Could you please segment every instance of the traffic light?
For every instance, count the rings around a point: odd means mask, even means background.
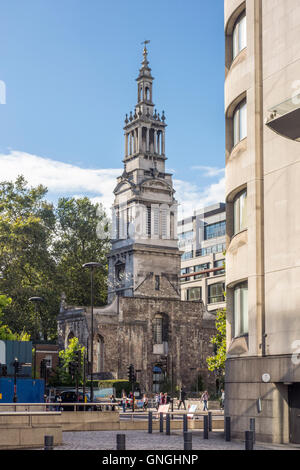
[[[76,368],[78,374],[81,369],[81,350],[77,350],[76,352],[75,350],[74,357],[74,361]]]
[[[74,377],[76,370],[76,363],[72,361],[69,364],[69,374],[73,377]]]
[[[130,383],[134,383],[136,380],[134,366],[131,364],[128,368],[128,379]]]
[[[2,365],[2,370],[0,366],[1,375],[4,377],[7,376],[7,365]]]
[[[47,360],[45,359],[43,359],[40,364],[40,377],[41,377],[45,379],[46,379],[47,375]]]
[[[15,375],[16,375],[22,371],[22,366],[18,360],[16,358],[14,362],[13,361],[13,366],[15,370]]]

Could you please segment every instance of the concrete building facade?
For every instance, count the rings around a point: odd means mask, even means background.
[[[91,342],[91,313],[88,307],[72,307],[63,305],[58,320],[58,334],[61,348],[65,348],[70,337],[77,336],[81,344],[89,347],[89,357],[93,359],[95,376],[102,378],[128,379],[128,365],[134,365],[141,388],[148,393],[160,391],[163,386],[172,389],[182,386],[189,391],[194,387],[200,375],[205,386],[214,391],[216,377],[207,370],[206,357],[213,352],[210,340],[215,331],[215,317],[205,311],[202,301],[182,301],[180,297],[179,279],[181,253],[178,248],[177,231],[177,208],[171,175],[165,172],[165,133],[166,127],[164,111],[161,116],[153,106],[153,79],[148,60],[148,52],[145,45],[142,65],[137,80],[137,103],[133,113],[126,115],[124,129],[125,145],[123,174],[118,178],[114,193],[112,246],[109,254],[108,297],[109,303],[105,308],[94,308],[94,336]]]
[[[300,367],[298,357],[300,341],[300,324],[299,319],[300,297],[299,283],[300,275],[300,228],[297,210],[300,201],[299,184],[300,170],[299,123],[293,114],[299,112],[300,36],[300,5],[298,0],[225,0],[226,69],[225,74],[226,154],[226,258],[227,324],[226,402],[225,413],[232,418],[232,432],[234,437],[242,437],[249,428],[249,418],[256,418],[256,440],[281,443],[300,442]]]
[[[214,313],[226,306],[224,294],[225,288],[225,269],[224,264],[225,260],[226,240],[226,209],[224,203],[219,203],[205,208],[201,211],[197,211],[194,216],[180,220],[177,227],[179,244],[179,249],[184,252],[181,257],[181,274],[180,278],[181,296],[181,300],[201,300],[207,312]]]

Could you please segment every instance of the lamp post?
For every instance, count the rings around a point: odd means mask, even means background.
[[[86,268],[90,269],[91,279],[91,372],[90,374],[91,378],[90,395],[90,399],[93,404],[94,399],[93,384],[93,342],[94,336],[93,323],[93,319],[94,297],[94,270],[97,268],[103,266],[99,263],[95,262],[90,262],[83,264],[82,268]]]
[[[34,304],[35,308],[36,315],[35,322],[35,344],[34,363],[34,380],[36,380],[36,366],[37,366],[36,362],[37,356],[36,352],[36,348],[38,340],[38,305],[42,302],[44,302],[44,299],[41,297],[32,297],[28,299],[28,300]]]

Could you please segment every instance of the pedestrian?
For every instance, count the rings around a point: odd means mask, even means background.
[[[117,402],[114,396],[115,395],[111,395],[110,400],[111,403],[115,403]],[[111,407],[112,412],[113,411],[115,411],[115,407],[113,404]]]
[[[160,392],[160,403],[159,401],[160,405],[164,405],[165,403],[165,397],[163,393],[164,392]]]
[[[204,391],[204,392],[201,397],[201,401],[203,401],[203,411],[208,411],[208,403],[209,395],[207,391]]]
[[[144,394],[143,397],[143,409],[145,412],[148,407],[148,398],[146,394]]]
[[[123,411],[125,414],[126,410],[126,406],[127,396],[125,391],[123,391],[122,396],[122,403],[121,401],[122,405]]]
[[[133,404],[133,394],[132,390],[129,394],[127,407],[130,408],[130,406],[134,405]]]
[[[165,404],[169,404],[170,402],[170,397],[169,397],[167,392],[164,394],[165,398]]]
[[[54,398],[54,402],[56,403],[55,409],[56,411],[60,411],[60,407],[61,399],[60,395],[57,391]]]
[[[185,411],[186,409],[185,400],[186,394],[183,388],[181,386],[179,397],[178,411],[180,409],[181,405],[182,404],[183,404]]]
[[[155,399],[155,406],[157,410],[158,410],[160,403],[160,395],[157,393],[156,392]]]
[[[221,389],[221,393],[220,406],[221,409],[224,409],[225,399],[225,393],[224,389]]]

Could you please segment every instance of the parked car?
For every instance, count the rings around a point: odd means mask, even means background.
[[[78,394],[78,399],[76,390],[68,390],[60,393],[62,406],[61,405],[61,409],[64,411],[74,411],[75,407],[69,405],[63,406],[63,403],[77,403],[75,402],[83,403],[84,401],[84,397],[83,392],[79,391]],[[86,395],[87,402],[90,402],[90,397],[89,393],[84,394]],[[84,407],[80,406],[78,409],[79,411],[83,411]]]

